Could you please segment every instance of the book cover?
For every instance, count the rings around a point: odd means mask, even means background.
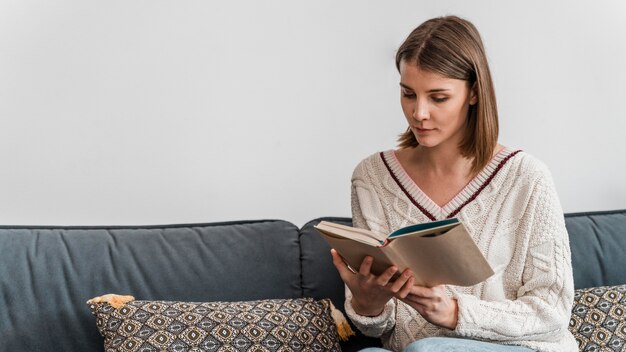
[[[325,221],[320,222],[315,228],[342,257],[347,264],[356,272],[367,255],[373,256],[374,260],[371,271],[374,275],[379,275],[391,265],[397,265],[399,274],[406,268],[410,268],[414,275],[416,285],[430,287],[442,284],[448,284],[462,286],[472,286],[485,280],[493,274],[493,270],[472,239],[464,225],[455,218],[403,227],[384,236],[365,229],[361,229]]]

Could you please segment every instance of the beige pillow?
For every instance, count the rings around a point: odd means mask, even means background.
[[[575,290],[575,297],[569,329],[575,337],[578,343],[580,351],[626,351],[626,285],[614,286],[594,287]]]
[[[115,309],[109,302],[99,302],[95,299],[88,302],[97,320],[97,326],[104,339],[105,351],[287,351],[341,351],[336,323],[333,317],[333,306],[329,299],[319,300],[304,298],[300,299],[277,299],[237,302],[190,302],[134,300],[126,303],[113,304],[120,307]]]

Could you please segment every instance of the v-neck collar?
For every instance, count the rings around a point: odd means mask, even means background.
[[[455,197],[442,207],[435,203],[426,193],[422,191],[410,177],[399,161],[394,150],[390,150],[380,153],[381,158],[394,180],[415,206],[416,206],[429,218],[433,221],[455,217],[461,209],[475,199],[480,193],[491,181],[508,160],[522,150],[514,150],[508,147],[505,147],[494,156],[483,170],[468,183]]]

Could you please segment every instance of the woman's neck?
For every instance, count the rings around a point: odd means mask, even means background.
[[[469,176],[472,166],[472,159],[466,157],[462,155],[458,147],[455,146],[446,148],[442,146],[429,148],[429,147],[418,146],[407,150],[409,158],[408,161],[417,167],[428,172],[432,177],[449,177],[452,175],[460,175]]]
[[[401,149],[399,153],[406,167],[410,169],[419,170],[420,174],[436,178],[463,177],[472,177],[471,172],[473,160],[462,155],[458,147],[449,147],[439,146],[430,148],[419,145],[416,147]],[[492,158],[505,147],[497,143],[492,155]]]

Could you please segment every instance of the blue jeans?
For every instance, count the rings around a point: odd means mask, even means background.
[[[519,346],[514,346],[491,343],[475,340],[459,338],[441,337],[428,337],[414,342],[408,345],[402,352],[531,352],[534,350]],[[367,348],[360,351],[363,352],[388,352],[388,350],[381,348]]]

